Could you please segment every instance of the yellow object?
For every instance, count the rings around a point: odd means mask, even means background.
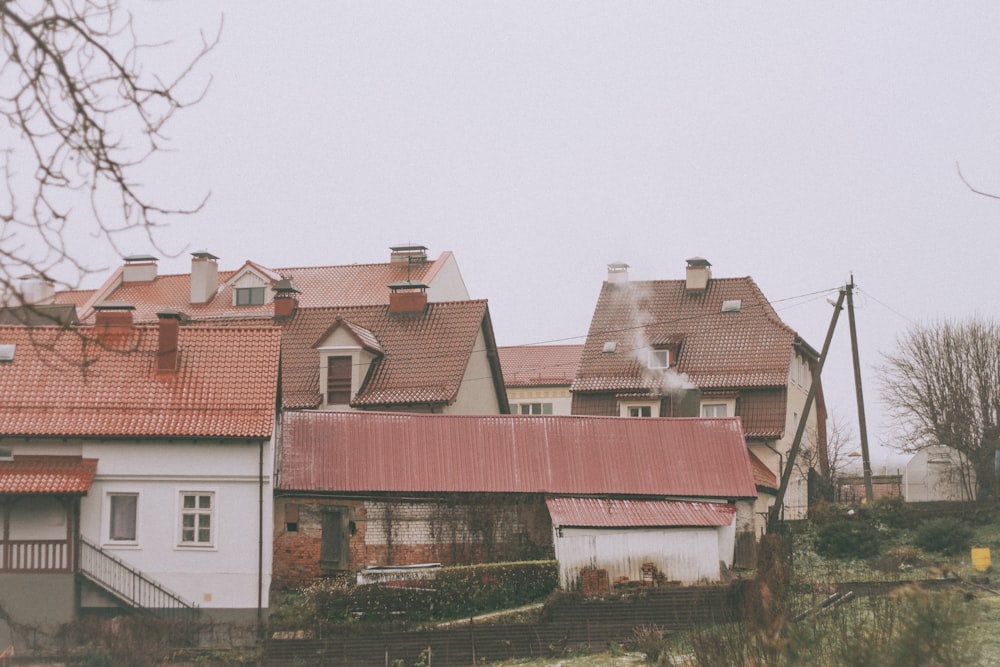
[[[971,551],[971,558],[974,569],[981,572],[984,572],[990,568],[991,564],[990,548],[973,548]]]

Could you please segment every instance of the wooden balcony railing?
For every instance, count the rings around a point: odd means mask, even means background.
[[[70,552],[70,546],[68,540],[9,540],[0,542],[0,572],[72,572],[72,567]]]

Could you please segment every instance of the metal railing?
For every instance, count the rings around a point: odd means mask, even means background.
[[[157,614],[176,615],[197,614],[199,610],[196,604],[190,603],[121,560],[82,538],[80,540],[79,569],[80,573],[133,608]]]

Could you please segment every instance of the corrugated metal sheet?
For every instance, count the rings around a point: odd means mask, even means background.
[[[278,489],[303,491],[366,492],[496,492],[570,494],[611,494],[725,498],[757,497],[748,453],[739,419],[634,419],[611,417],[549,416],[528,418],[506,415],[484,416],[456,416],[383,413],[302,411],[285,413]]]
[[[736,507],[730,504],[683,501],[556,497],[545,499],[554,527],[566,526],[608,528],[643,527],[713,527],[730,525],[736,516]]]

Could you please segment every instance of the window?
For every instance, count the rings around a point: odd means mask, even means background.
[[[707,403],[702,405],[702,417],[710,418],[717,417],[727,417],[727,404],[723,403]]]
[[[553,403],[521,403],[512,405],[512,413],[524,415],[551,415],[552,413]]]
[[[116,541],[136,542],[137,537],[137,506],[138,494],[133,493],[109,494],[109,505],[110,511],[108,541]]]
[[[239,306],[262,305],[265,303],[265,287],[251,287],[235,288],[234,293],[235,305]]]
[[[350,403],[351,393],[353,359],[349,356],[330,356],[327,360],[327,405],[333,405],[346,404]]]
[[[8,448],[0,448],[0,460],[13,460],[13,456],[12,449]]]
[[[212,518],[213,514],[213,493],[182,493],[181,524],[181,544],[193,546],[211,546],[213,542]]]
[[[285,505],[285,531],[291,533],[298,532],[299,526],[299,504],[290,503]]]
[[[668,368],[672,365],[671,360],[671,349],[654,349],[649,351],[649,359],[648,368]]]
[[[628,406],[628,417],[651,417],[651,406],[647,405],[641,406]]]

